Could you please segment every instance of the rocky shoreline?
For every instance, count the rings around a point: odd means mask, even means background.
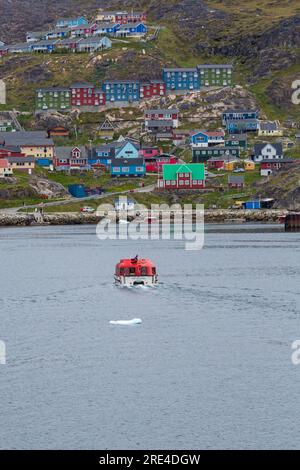
[[[42,216],[34,214],[16,213],[0,213],[0,227],[9,226],[62,225],[73,225],[96,224],[104,217],[94,214],[66,213],[61,213],[45,214]],[[285,210],[229,210],[222,209],[218,210],[205,210],[205,223],[277,223],[286,215],[287,211]],[[133,220],[134,216],[130,216],[127,220]]]

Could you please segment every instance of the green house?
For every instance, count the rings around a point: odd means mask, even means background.
[[[238,147],[242,149],[246,150],[248,146],[247,135],[245,134],[239,134],[235,135],[232,135],[225,140],[225,147]]]
[[[240,158],[240,150],[239,146],[225,147],[220,147],[214,146],[216,147],[205,147],[193,148],[192,151],[193,163],[203,163],[207,162],[210,158],[215,157],[231,157]]]
[[[70,110],[71,106],[71,91],[67,88],[44,88],[36,90],[36,110],[43,111],[51,110],[66,111]]]
[[[204,164],[197,164],[194,163],[190,164],[167,164],[163,165],[162,172],[162,176],[158,183],[158,187],[171,190],[180,190],[203,189],[205,186],[205,169]]]
[[[230,86],[230,87],[234,85],[233,70],[233,66],[230,64],[202,64],[197,66],[200,78],[201,87],[219,87]]]

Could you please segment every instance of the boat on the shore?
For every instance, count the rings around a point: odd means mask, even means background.
[[[152,287],[157,285],[158,281],[155,265],[148,259],[139,259],[137,255],[135,258],[127,259],[121,259],[119,263],[116,266],[114,279],[116,284],[119,285],[128,287],[137,286],[150,286]]]

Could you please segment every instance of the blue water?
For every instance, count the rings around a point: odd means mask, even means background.
[[[300,418],[300,367],[291,363],[291,342],[300,338],[299,290],[300,260],[300,234],[287,234],[258,227],[226,227],[220,232],[211,227],[206,235],[204,249],[198,252],[186,252],[181,241],[99,241],[95,235],[95,228],[90,226],[66,227],[1,228],[0,233],[1,283],[0,300],[0,339],[6,342],[7,365],[0,365],[0,449],[147,449],[156,448],[194,449],[300,448],[298,429]],[[133,256],[137,254],[153,259],[157,266],[160,283],[158,289],[119,289],[112,285],[114,266],[121,257]],[[134,327],[112,326],[109,320],[141,318],[143,323]]]

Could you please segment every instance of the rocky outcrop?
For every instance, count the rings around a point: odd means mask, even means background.
[[[19,213],[15,214],[3,213],[0,212],[0,226],[21,226],[44,225],[71,225],[96,224],[104,217],[93,214],[67,213],[46,214],[41,217],[39,214],[27,214]],[[246,223],[256,222],[267,223],[278,223],[279,219],[287,213],[287,211],[279,210],[224,210],[205,210],[205,223],[222,223],[226,222],[231,223],[237,222]]]

